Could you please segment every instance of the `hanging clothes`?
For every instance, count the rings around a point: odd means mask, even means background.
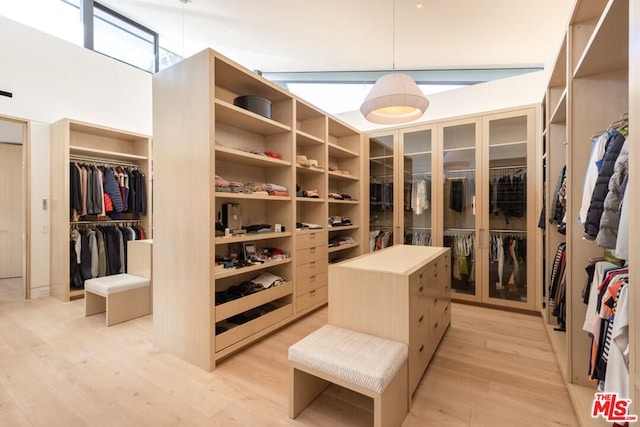
[[[584,226],[584,231],[583,238],[590,240],[594,240],[598,233],[601,219],[604,208],[604,202],[608,192],[609,182],[614,172],[614,166],[625,140],[624,136],[616,130],[613,130],[608,132],[610,136],[607,142],[605,152],[591,200]]]

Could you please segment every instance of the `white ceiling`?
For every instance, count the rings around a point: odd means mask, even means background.
[[[394,0],[325,0],[321,1],[287,0],[193,0],[185,5],[179,0],[101,0],[102,3],[159,33],[167,45],[178,54],[188,56],[210,47],[251,69],[267,72],[302,71],[388,70],[393,67],[393,26]],[[546,66],[553,62],[574,0],[395,0],[395,66],[397,70],[422,69],[454,69]]]

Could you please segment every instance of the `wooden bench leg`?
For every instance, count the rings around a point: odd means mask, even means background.
[[[382,394],[374,398],[374,427],[382,427],[401,426],[409,410],[408,381],[408,371],[407,362],[405,361],[402,366],[393,379],[386,387]]]
[[[111,294],[107,297],[106,318],[106,325],[109,326],[129,320],[147,315],[151,313],[150,295],[150,287],[144,287],[122,292]]]
[[[101,313],[106,311],[106,298],[102,296],[93,293],[89,291],[85,291],[85,317]]]
[[[330,382],[322,379],[298,369],[294,366],[290,366],[289,404],[289,416],[293,419],[330,385]]]

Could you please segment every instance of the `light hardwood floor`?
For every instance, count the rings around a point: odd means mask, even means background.
[[[205,372],[155,348],[152,342],[152,316],[105,328],[103,314],[85,318],[82,299],[66,303],[51,298],[43,298],[26,301],[20,298],[19,281],[0,281],[0,426],[282,426],[286,425],[333,426],[364,426],[372,424],[371,402],[349,391],[332,386],[293,421],[288,418],[288,383],[287,350],[289,346],[327,322],[327,309],[323,308],[220,363],[214,373]],[[442,426],[578,426],[542,323],[538,317],[465,305],[452,304],[452,323],[414,396],[413,406],[403,425],[407,427]]]

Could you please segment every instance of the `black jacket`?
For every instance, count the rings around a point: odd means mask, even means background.
[[[614,129],[607,142],[604,155],[592,196],[585,224],[585,230],[583,237],[590,240],[595,240],[599,230],[601,217],[604,210],[604,202],[609,190],[609,181],[614,172],[614,166],[626,138]]]

